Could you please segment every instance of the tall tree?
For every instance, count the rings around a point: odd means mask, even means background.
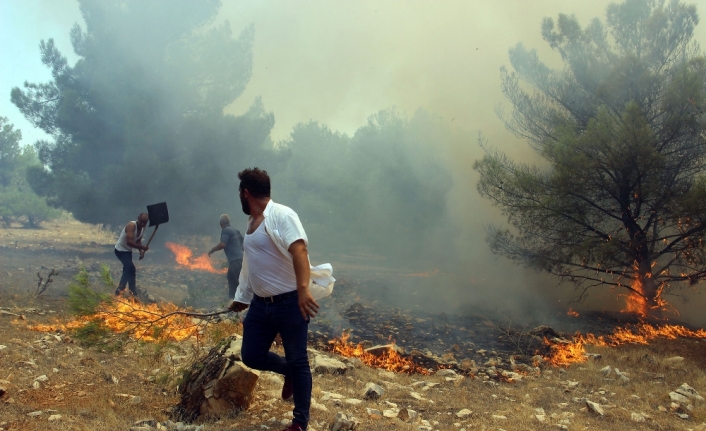
[[[19,143],[21,139],[21,130],[14,130],[14,125],[10,124],[6,117],[0,117],[0,186],[6,186],[9,184],[16,167],[17,161],[21,153]]]
[[[76,24],[70,32],[73,49],[80,59],[71,67],[51,39],[40,43],[41,61],[51,70],[53,80],[44,84],[25,83],[23,88],[13,88],[11,100],[32,123],[52,136],[53,141],[40,141],[35,145],[45,168],[31,170],[29,176],[33,188],[56,206],[69,210],[80,220],[97,223],[122,223],[146,204],[165,200],[182,215],[175,222],[203,229],[202,203],[233,200],[233,189],[237,190],[237,178],[232,171],[256,158],[261,150],[271,144],[269,134],[275,119],[257,102],[245,116],[237,117],[223,115],[223,109],[243,92],[251,74],[254,30],[248,26],[238,38],[233,37],[228,21],[216,26],[213,21],[220,7],[219,0],[157,0],[146,2],[135,0],[79,0],[86,29]]]
[[[531,145],[544,162],[538,165],[516,162],[502,152],[488,149],[484,158],[474,164],[480,175],[478,191],[500,208],[514,229],[490,226],[488,240],[493,251],[577,284],[584,296],[591,286],[618,286],[629,291],[629,309],[643,314],[667,306],[661,295],[680,282],[696,283],[706,277],[706,178],[703,171],[706,158],[706,59],[692,38],[698,19],[696,7],[676,1],[630,0],[607,7],[605,23],[596,18],[583,29],[574,16],[561,14],[556,21],[547,17],[542,24],[542,37],[564,62],[564,69],[555,71],[540,61],[535,50],[528,51],[520,42],[510,50],[510,62],[515,71],[501,70],[503,92],[513,106],[512,114],[499,113],[508,128]]]

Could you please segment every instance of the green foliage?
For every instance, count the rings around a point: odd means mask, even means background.
[[[100,0],[80,0],[80,5],[86,24],[86,30],[76,25],[70,32],[73,49],[80,58],[75,65],[70,65],[51,39],[40,43],[41,60],[52,73],[52,80],[42,84],[30,83],[12,90],[11,99],[29,121],[49,134],[53,139],[36,143],[39,159],[47,169],[31,171],[29,177],[31,187],[56,207],[68,210],[79,220],[94,223],[122,224],[150,202],[168,201],[172,212],[181,216],[173,221],[191,232],[207,232],[202,214],[203,202],[233,202],[233,190],[237,190],[236,166],[247,167],[271,152],[269,133],[275,123],[273,115],[265,111],[259,99],[242,117],[223,115],[223,109],[241,95],[251,76],[254,27],[246,27],[236,38],[227,22],[217,25],[212,24],[221,5],[219,0],[175,2],[169,0],[108,2]]]
[[[33,148],[29,147],[20,148],[19,144],[21,137],[21,132],[14,129],[13,125],[8,123],[6,117],[0,117],[0,215],[4,220],[26,216],[28,220],[27,225],[31,227],[38,227],[41,221],[58,217],[60,212],[49,207],[45,200],[32,191],[27,182],[27,171],[39,165],[36,153]]]
[[[111,301],[111,296],[97,291],[93,288],[90,281],[90,277],[85,267],[81,267],[74,278],[74,282],[70,283],[68,287],[68,304],[70,313],[81,316],[94,314],[97,308],[101,303]],[[106,287],[113,287],[113,283],[108,271],[103,265],[101,275]],[[105,273],[108,272],[107,279]]]
[[[488,240],[493,251],[587,288],[598,285],[622,286],[644,296],[654,308],[659,305],[661,290],[678,281],[697,281],[706,276],[706,256],[702,245],[706,235],[706,190],[703,177],[706,159],[706,59],[691,38],[698,20],[695,7],[673,1],[668,3],[645,0],[628,0],[608,7],[606,25],[596,18],[583,30],[574,16],[560,15],[556,23],[547,17],[542,26],[542,36],[566,63],[562,71],[551,70],[521,44],[510,50],[510,61],[515,71],[502,70],[502,90],[513,106],[513,113],[498,112],[510,130],[527,141],[546,162],[541,167],[515,162],[501,152],[486,148],[486,156],[473,166],[481,175],[477,190],[501,209],[514,229],[490,226]]]

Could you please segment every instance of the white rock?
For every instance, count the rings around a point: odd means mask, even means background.
[[[382,413],[379,410],[371,408],[366,408],[366,413],[369,415],[380,415],[381,417]]]
[[[379,399],[385,392],[384,388],[374,383],[370,382],[365,385],[363,392],[363,398],[368,400],[372,400]]]
[[[680,356],[675,356],[673,357],[672,357],[665,359],[665,362],[672,363],[680,363],[684,361],[684,358]]]
[[[506,420],[507,418],[506,416],[502,415],[492,415],[492,418],[495,420]]]
[[[48,421],[57,421],[61,419],[62,417],[62,415],[58,414],[53,415],[49,416]]]
[[[392,418],[396,418],[399,412],[399,410],[393,409],[386,409],[385,411],[384,409],[382,415],[385,417]]]
[[[345,403],[351,405],[356,406],[361,404],[365,401],[358,399],[353,398],[349,398],[344,400]]]
[[[606,377],[610,375],[612,371],[612,368],[609,366],[605,366],[599,371]]]
[[[704,401],[704,398],[693,388],[684,382],[675,392],[684,396],[691,399],[702,402]]]
[[[418,417],[418,413],[414,410],[405,408],[401,408],[397,416],[397,418],[403,421],[412,421],[417,419]]]
[[[675,403],[679,403],[685,405],[689,403],[689,398],[679,393],[675,392],[670,392],[669,395],[671,401]]]
[[[589,400],[586,400],[586,404],[589,410],[590,410],[602,416],[606,415],[603,409],[600,404],[593,402]]]
[[[348,418],[345,414],[338,412],[333,424],[331,426],[331,431],[348,431],[352,430],[357,427],[358,423],[354,418]]]
[[[332,358],[322,355],[318,355],[314,357],[313,366],[314,371],[318,373],[343,374],[347,370],[347,366],[342,362],[336,359]]]
[[[49,378],[45,375],[41,375],[37,377],[34,380],[38,382],[45,382],[49,380]]]
[[[645,416],[644,415],[640,413],[632,412],[631,415],[631,420],[634,422],[645,422],[646,420]]]
[[[460,418],[466,418],[472,415],[472,411],[468,409],[462,409],[456,413],[456,416]]]
[[[44,412],[40,410],[41,411],[34,411],[27,414],[27,416],[34,417],[42,415]]]

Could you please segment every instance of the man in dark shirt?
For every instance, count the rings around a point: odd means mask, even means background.
[[[229,263],[227,275],[229,290],[229,299],[233,301],[238,285],[238,281],[242,266],[243,254],[243,237],[239,231],[230,226],[230,217],[226,214],[220,215],[220,225],[222,229],[220,242],[207,253],[209,257],[217,251],[224,250]]]

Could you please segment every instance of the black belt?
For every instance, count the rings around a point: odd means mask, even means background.
[[[267,303],[273,303],[278,302],[287,298],[293,297],[297,295],[297,290],[281,294],[268,297],[262,297],[254,294],[254,298],[260,301]]]

